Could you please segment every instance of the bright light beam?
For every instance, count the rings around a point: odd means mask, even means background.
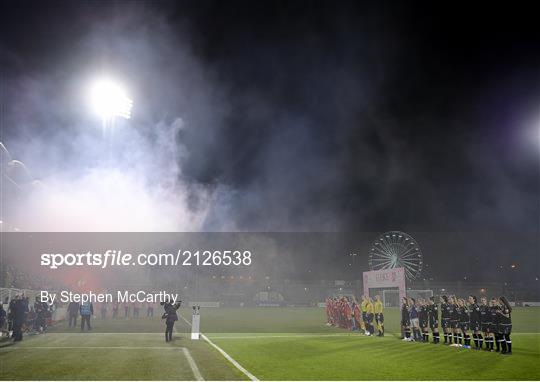
[[[120,85],[108,79],[102,79],[95,82],[90,89],[90,101],[92,110],[105,120],[116,117],[121,117],[127,119],[131,119],[131,110],[134,102],[126,95],[126,93]]]

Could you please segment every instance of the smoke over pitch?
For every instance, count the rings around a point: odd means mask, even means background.
[[[186,125],[182,117],[200,124],[214,123],[211,117],[219,114],[205,75],[182,42],[175,39],[160,16],[131,6],[131,12],[98,22],[91,22],[87,31],[76,42],[73,49],[63,55],[63,63],[49,71],[13,76],[5,87],[11,98],[8,104],[8,123],[13,125],[6,135],[6,145],[12,156],[24,162],[35,180],[22,176],[13,192],[4,193],[3,204],[11,204],[9,215],[2,218],[12,226],[24,231],[197,231],[204,228],[204,221],[212,202],[212,189],[183,180],[180,163],[191,153],[179,138]],[[87,95],[90,81],[104,74],[116,76],[125,81],[135,103],[133,119],[129,121],[116,119],[109,138],[102,136],[100,117],[91,113]]]
[[[538,230],[538,150],[526,150],[513,138],[532,109],[537,113],[537,75],[538,60],[533,45],[499,62],[497,47],[472,45],[471,33],[446,35],[454,25],[435,22],[436,28],[447,39],[418,30],[418,13],[405,5],[361,10],[353,1],[306,8],[302,3],[288,4],[285,10],[278,2],[258,3],[180,2],[65,3],[45,6],[51,15],[45,20],[21,7],[19,14],[0,25],[7,49],[0,40],[3,75],[2,95],[2,139],[15,158],[24,161],[45,187],[20,203],[19,229],[116,230],[384,231],[391,229],[414,231]],[[100,134],[100,121],[90,114],[84,96],[89,81],[104,74],[125,84],[134,103],[132,120],[116,127],[110,158]],[[24,24],[36,28],[30,38]],[[28,39],[19,44],[18,35]]]

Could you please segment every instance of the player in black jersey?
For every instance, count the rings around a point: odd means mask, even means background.
[[[473,333],[473,338],[475,347],[473,348],[478,351],[481,347],[481,341],[480,343],[482,337],[481,332],[481,326],[480,307],[477,302],[477,297],[469,294],[468,298],[470,314],[470,321],[471,329]]]
[[[512,343],[510,337],[511,332],[512,328],[511,313],[512,309],[507,299],[503,296],[499,297],[500,304],[500,308],[498,311],[498,331],[501,341],[501,345],[502,349],[501,354],[508,355],[512,355]]]
[[[444,333],[444,344],[452,344],[451,323],[451,312],[450,305],[447,295],[440,296],[441,306],[441,325],[443,329]]]
[[[454,308],[453,319],[454,335],[457,335],[457,346],[462,346],[462,342],[463,338],[461,328],[460,321],[462,309],[460,302],[458,298],[454,296],[453,298],[454,304]]]
[[[481,330],[484,334],[485,346],[485,350],[490,350],[490,348],[493,348],[491,340],[491,335],[490,331],[491,323],[491,318],[489,305],[486,297],[482,297],[480,305],[480,318]],[[479,347],[482,348],[482,338],[480,335]]]
[[[462,346],[462,337],[460,324],[461,310],[462,310],[460,305],[459,304],[459,299],[456,297],[454,297],[454,312],[452,321],[453,321],[454,334],[456,335],[457,333],[457,342],[458,346]]]
[[[492,298],[490,302],[490,306],[489,313],[491,317],[490,331],[492,335],[492,342],[494,342],[496,347],[495,351],[499,353],[500,349],[501,341],[498,329],[499,323],[499,316],[498,312],[500,309],[498,302],[496,298]],[[493,351],[493,343],[490,350]]]
[[[384,336],[384,318],[383,307],[383,303],[379,295],[375,295],[376,300],[374,304],[375,319],[377,324],[378,330],[379,331],[378,336]]]
[[[460,327],[461,335],[463,339],[463,344],[465,348],[470,348],[470,337],[468,332],[470,328],[470,314],[469,309],[464,299],[458,299],[459,315],[459,323]]]
[[[420,329],[422,333],[422,342],[429,342],[428,323],[428,308],[425,300],[421,298],[420,298],[418,302],[418,313],[419,323]]]
[[[459,346],[461,342],[460,338],[461,338],[460,334],[459,323],[459,314],[457,304],[457,300],[455,296],[450,296],[449,301],[450,324],[451,330],[451,335],[453,335],[454,343],[455,346]]]
[[[401,316],[401,321],[402,339],[408,341],[410,340],[410,323],[409,308],[408,301],[406,297],[402,297]]]
[[[430,296],[429,302],[427,306],[428,314],[428,320],[429,326],[432,332],[433,340],[435,344],[439,343],[439,330],[438,326],[439,322],[438,306],[435,302],[435,298]]]

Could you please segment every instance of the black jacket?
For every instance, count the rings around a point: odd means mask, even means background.
[[[28,311],[27,305],[25,304],[24,300],[16,300],[16,301],[13,306],[12,310],[13,318],[14,322],[22,323],[25,321],[26,315]]]
[[[67,310],[70,315],[77,315],[79,312],[79,304],[73,301],[69,303]]]
[[[176,311],[180,308],[180,303],[170,304],[172,303],[165,303],[164,308],[165,312],[162,317],[162,318],[166,319],[166,322],[169,323],[173,322],[178,321],[178,316]]]

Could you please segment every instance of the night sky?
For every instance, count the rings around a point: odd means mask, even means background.
[[[247,1],[111,2],[101,1],[37,2],[3,0],[0,15],[0,57],[2,69],[2,141],[36,170],[42,161],[23,151],[21,142],[35,139],[68,142],[79,109],[63,105],[78,71],[89,73],[93,66],[121,73],[135,95],[134,126],[182,118],[185,126],[174,139],[188,151],[178,162],[182,181],[190,185],[188,198],[196,209],[200,186],[213,193],[216,199],[202,227],[206,230],[234,229],[252,231],[382,231],[396,229],[407,231],[506,231],[538,233],[540,228],[540,41],[537,12],[520,2],[498,7],[491,3],[450,2],[436,8],[434,4],[342,1]],[[534,250],[520,256],[538,269],[538,260]],[[55,106],[44,110],[36,100],[45,98]],[[64,155],[78,156],[76,147],[62,148]],[[58,155],[44,153],[46,160],[56,161]],[[39,89],[31,96],[27,89]]]

